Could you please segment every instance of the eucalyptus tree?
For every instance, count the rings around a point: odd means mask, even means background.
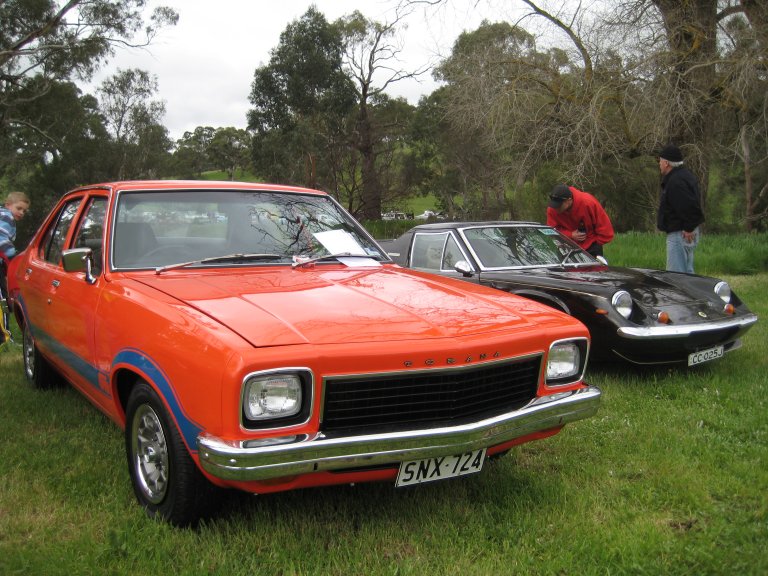
[[[518,5],[527,9],[523,17],[506,23],[513,30],[524,24],[538,33],[534,44],[510,44],[511,35],[492,37],[489,23],[464,38],[476,44],[460,41],[438,71],[451,89],[446,108],[452,120],[467,127],[485,129],[487,150],[497,149],[510,151],[510,167],[519,176],[541,171],[541,160],[556,160],[560,165],[559,175],[572,181],[598,181],[611,172],[616,200],[625,201],[627,188],[638,191],[639,196],[624,208],[646,213],[653,211],[658,188],[655,155],[661,146],[672,140],[683,148],[688,164],[698,175],[706,198],[711,161],[743,164],[747,223],[763,219],[768,185],[762,171],[768,159],[765,150],[768,103],[766,99],[766,39],[768,35],[768,3],[758,0],[619,0],[615,2],[565,3],[548,0],[521,0]],[[451,0],[415,0],[406,4],[441,5]],[[515,144],[527,143],[529,154]],[[546,49],[535,47],[545,39]]]
[[[31,83],[33,91],[35,82],[46,82],[46,89],[37,97],[17,104],[16,112],[40,130],[22,129],[9,130],[0,140],[1,154],[6,158],[15,158],[13,162],[6,166],[4,176],[8,185],[24,189],[32,199],[34,209],[18,225],[18,240],[21,245],[38,226],[52,204],[58,199],[62,192],[84,183],[105,181],[111,177],[108,152],[112,143],[98,108],[98,100],[93,95],[82,95],[77,86],[70,82],[46,81],[37,76]]]
[[[404,80],[414,78],[424,73],[427,69],[408,70],[401,64],[402,40],[398,33],[404,26],[404,20],[408,12],[397,11],[392,21],[379,22],[366,18],[357,10],[338,21],[344,41],[343,69],[354,84],[356,108],[353,128],[350,132],[353,146],[360,156],[361,200],[360,216],[365,219],[380,219],[383,199],[392,195],[384,181],[391,178],[391,164],[398,142],[403,141],[394,135],[406,133],[408,119],[408,107],[400,107],[401,114],[390,114],[393,105],[385,93],[391,86]]]
[[[643,54],[652,78],[643,93],[655,106],[654,123],[656,142],[673,141],[682,146],[687,155],[687,162],[700,177],[704,193],[708,190],[710,167],[713,162],[720,163],[727,171],[730,164],[741,163],[743,181],[735,185],[744,190],[742,219],[747,228],[766,218],[765,210],[768,203],[768,178],[766,140],[768,120],[768,99],[766,85],[768,70],[768,4],[760,0],[624,0],[616,4],[617,13],[608,21],[628,38],[633,38]]]
[[[420,100],[410,123],[409,145],[403,156],[401,163],[401,176],[403,183],[403,188],[421,196],[431,195],[435,197],[437,206],[454,218],[473,204],[472,189],[470,182],[472,176],[464,168],[464,159],[470,155],[472,149],[482,150],[482,144],[478,144],[475,138],[467,138],[465,133],[455,129],[445,113],[446,87],[441,87]]]
[[[248,113],[248,128],[252,133],[252,159],[255,170],[264,178],[285,183],[302,183],[311,187],[329,187],[335,178],[329,171],[332,164],[328,161],[339,148],[349,146],[344,122],[355,103],[354,86],[342,69],[343,40],[339,26],[332,24],[314,7],[310,7],[301,18],[289,24],[281,34],[278,45],[271,50],[269,63],[255,70],[249,100],[253,106]]]
[[[541,49],[532,33],[508,22],[484,22],[476,30],[462,33],[455,42],[451,54],[436,68],[435,77],[445,82],[444,110],[455,144],[451,148],[454,167],[461,173],[465,197],[472,190],[478,191],[471,203],[476,214],[496,214],[510,209],[505,200],[508,189],[518,190],[548,162],[559,161],[564,165],[569,161],[571,178],[575,179],[595,172],[597,136],[593,135],[604,131],[606,109],[602,106],[599,114],[592,111],[583,68],[564,49],[553,47]],[[520,204],[520,198],[513,198],[512,208]]]
[[[144,16],[148,0],[71,0],[67,1],[45,0],[7,0],[0,3],[0,140],[25,139],[24,134],[36,133],[38,138],[48,139],[54,148],[61,148],[56,135],[47,129],[46,123],[25,115],[30,101],[44,98],[53,88],[56,82],[89,80],[93,74],[121,46],[147,46],[162,27],[175,24],[179,16],[167,7],[156,7],[148,18]],[[6,152],[0,160],[0,172],[6,169],[18,158],[4,146]]]
[[[743,201],[732,204],[741,212],[746,230],[768,228],[768,5],[751,3],[750,9],[745,9],[742,16],[729,19],[721,29],[724,39],[720,44],[721,58],[719,69],[723,94],[719,99],[719,105],[722,111],[721,129],[715,141],[715,153],[734,167],[725,172],[723,185],[738,189],[743,186]]]
[[[380,93],[368,99],[368,120],[371,124],[370,157],[366,157],[359,149],[360,136],[358,129],[360,118],[354,109],[347,117],[344,126],[344,139],[347,145],[330,147],[325,159],[329,168],[329,188],[351,213],[362,219],[380,219],[381,208],[371,210],[371,206],[396,205],[410,194],[407,184],[399,177],[403,151],[407,146],[407,127],[414,108],[402,98],[392,98]],[[375,181],[376,199],[371,199],[371,178],[362,178],[365,171],[371,171]],[[368,184],[367,192],[364,184]]]
[[[134,69],[119,71],[102,83],[98,90],[100,101],[100,109],[105,119],[106,125],[114,141],[115,157],[114,177],[118,179],[133,179],[157,176],[160,165],[157,160],[168,154],[171,144],[167,131],[162,124],[162,119],[165,113],[164,101],[153,99],[158,89],[157,78],[144,70]]]
[[[198,179],[202,177],[203,172],[214,169],[215,165],[210,153],[210,149],[216,133],[216,129],[210,126],[198,126],[192,131],[186,131],[180,139],[176,141],[173,156],[173,168],[177,177],[193,179]]]
[[[215,167],[226,172],[229,179],[234,180],[237,169],[242,169],[250,164],[250,153],[251,141],[250,136],[246,130],[229,127],[224,127],[216,130],[208,146],[208,156]]]

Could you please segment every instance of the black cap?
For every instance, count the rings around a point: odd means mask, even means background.
[[[659,153],[659,157],[670,162],[679,162],[683,161],[683,157],[682,153],[678,147],[672,144],[667,144]]]
[[[550,199],[549,206],[556,209],[560,207],[563,202],[567,199],[572,198],[572,193],[568,186],[564,184],[559,184],[554,187],[550,193]]]

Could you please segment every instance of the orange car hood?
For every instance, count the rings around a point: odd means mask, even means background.
[[[202,272],[176,271],[136,279],[193,307],[236,332],[255,346],[272,346],[307,343],[326,344],[440,338],[530,326],[534,322],[539,326],[548,321],[562,325],[564,316],[528,300],[462,282],[448,282],[415,272],[388,267],[362,270],[318,267],[313,269],[253,269],[243,272],[206,271]]]

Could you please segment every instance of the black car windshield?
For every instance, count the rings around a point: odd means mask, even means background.
[[[595,260],[571,241],[552,228],[536,226],[489,226],[463,229],[461,232],[476,257],[484,268],[489,269],[567,265],[594,264]]]
[[[387,259],[357,223],[328,196],[275,191],[207,190],[170,190],[168,191],[124,192],[119,195],[113,225],[112,262],[115,269],[136,269],[173,267],[184,262],[188,266],[248,266],[280,263],[291,264],[298,258],[304,260],[341,252],[382,260]]]

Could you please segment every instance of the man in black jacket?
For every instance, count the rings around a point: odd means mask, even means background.
[[[704,222],[699,189],[697,179],[683,164],[683,155],[678,147],[671,144],[663,148],[659,154],[659,166],[662,177],[662,189],[658,212],[657,227],[667,234],[666,244],[667,254],[666,269],[672,271],[694,273],[694,251],[699,239],[699,225]]]

